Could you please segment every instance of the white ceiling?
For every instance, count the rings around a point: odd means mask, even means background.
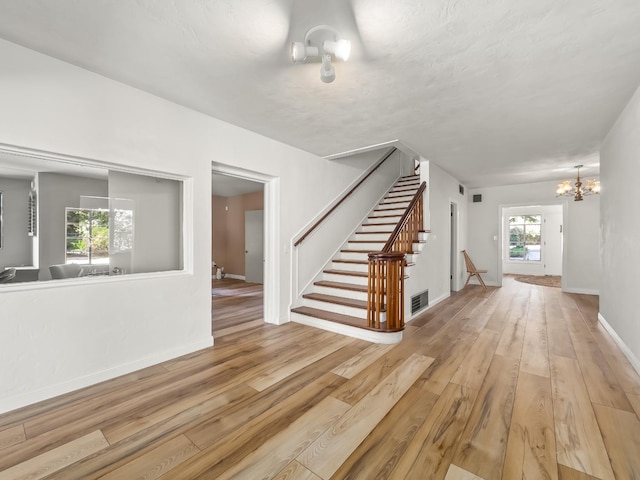
[[[213,0],[168,1],[140,0],[1,0],[0,5],[0,37],[21,44],[267,136],[324,156],[396,140],[437,164],[471,187],[565,178],[576,163],[585,163],[584,175],[598,175],[598,146],[640,82],[640,2],[636,0],[512,0],[475,1],[445,0]],[[347,63],[334,63],[338,77],[332,85],[319,82],[319,64],[291,64],[288,47],[292,40],[302,40],[309,26],[328,23],[353,42],[353,54]]]

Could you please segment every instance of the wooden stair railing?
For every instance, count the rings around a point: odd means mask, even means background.
[[[404,302],[403,298],[404,284],[404,270],[406,263],[406,255],[401,252],[373,252],[368,255],[369,265],[367,304],[368,327],[391,332],[404,330]],[[386,314],[386,325],[382,329],[381,315],[384,310]]]
[[[382,250],[383,251],[369,253],[367,308],[368,327],[392,332],[404,330],[404,269],[406,265],[406,253],[413,253],[413,243],[419,240],[419,234],[423,229],[424,221],[423,217],[424,195],[426,188],[426,182],[422,182],[420,186]],[[386,313],[386,323],[383,329],[381,318],[382,311]]]

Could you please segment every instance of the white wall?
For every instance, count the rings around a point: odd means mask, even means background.
[[[564,214],[564,239],[563,290],[578,293],[598,294],[599,284],[599,238],[598,234],[599,216],[599,196],[588,197],[579,203],[567,198],[555,198],[556,182],[540,182],[528,184],[473,189],[469,191],[469,199],[475,194],[482,194],[482,203],[469,203],[469,243],[468,252],[478,268],[490,270],[483,277],[488,284],[501,285],[501,260],[500,253],[501,231],[500,208],[510,206],[548,205],[561,203],[565,205]]]
[[[464,263],[460,251],[466,248],[467,242],[467,202],[466,195],[459,194],[459,182],[445,171],[433,163],[423,159],[420,163],[421,180],[427,182],[426,208],[428,212],[426,220],[426,227],[431,230],[423,249],[410,273],[410,277],[406,285],[408,302],[410,297],[427,289],[429,290],[429,302],[431,306],[449,296],[451,291],[450,274],[451,244],[451,223],[450,206],[453,201],[457,206],[458,218],[457,252],[452,252],[456,256],[457,272],[454,276],[455,289],[461,288],[464,282]],[[406,316],[409,317],[411,311],[410,304],[406,302],[405,307]]]
[[[108,193],[106,180],[101,180],[71,175],[41,172],[38,176],[37,182],[38,186],[38,227],[37,232],[39,248],[39,280],[52,280],[48,266],[65,263],[66,257],[65,235],[66,223],[65,207],[80,207],[81,196],[95,196],[106,197]]]
[[[640,90],[638,90],[627,105],[603,143],[601,154],[600,178],[602,186],[600,219],[602,272],[600,286],[600,315],[612,327],[628,349],[627,353],[635,357],[634,365],[640,372],[640,317],[637,305],[639,288],[638,267],[640,263],[640,226],[638,219],[640,208],[640,198],[633,188],[624,188],[629,182],[640,178]]]
[[[3,225],[2,229],[3,241],[0,250],[0,270],[7,266],[32,265],[32,242],[27,233],[28,199],[30,188],[30,180],[16,179],[0,177],[0,190],[3,196],[2,200],[3,216],[2,221]]]
[[[282,253],[295,234],[363,171],[356,166],[332,162],[231,125],[8,42],[0,41],[3,74],[0,78],[0,104],[4,109],[0,121],[0,143],[94,159],[104,163],[166,172],[186,177],[186,214],[185,272],[133,275],[124,278],[82,279],[64,282],[64,286],[49,282],[24,287],[5,285],[0,293],[1,311],[0,334],[0,412],[14,408],[201,348],[212,344],[210,311],[211,227],[211,162],[232,165],[276,178],[279,186],[278,207],[274,273],[279,290],[279,308],[274,309],[272,322],[286,319],[291,289],[290,256]]]

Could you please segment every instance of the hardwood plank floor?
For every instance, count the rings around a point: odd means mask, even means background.
[[[212,323],[216,346],[159,365],[0,416],[0,479],[215,479],[360,480],[379,479],[516,480],[547,479],[570,480],[640,479],[640,377],[597,319],[597,297],[562,293],[559,289],[520,283],[507,276],[502,288],[469,287],[428,310],[410,323],[400,345],[380,346],[295,324],[278,326],[263,324],[262,286],[229,279],[212,282]]]

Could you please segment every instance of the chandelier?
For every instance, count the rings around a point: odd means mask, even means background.
[[[576,165],[574,168],[578,169],[577,178],[574,185],[574,187],[569,179],[559,184],[556,191],[557,197],[562,196],[573,196],[575,201],[582,201],[584,196],[586,196],[600,193],[600,182],[593,179],[587,180],[586,186],[582,183],[580,175],[580,169],[584,165]]]

